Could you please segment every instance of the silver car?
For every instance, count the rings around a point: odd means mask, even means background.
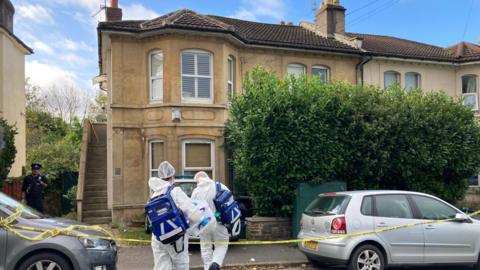
[[[451,221],[425,224],[381,232],[364,234],[359,236],[328,240],[316,241],[307,240],[298,244],[301,250],[314,265],[330,264],[347,266],[352,270],[382,270],[388,266],[407,265],[470,265],[480,270],[479,262],[480,244],[480,222],[466,215],[453,206],[433,196],[421,193],[401,191],[354,191],[346,192],[320,194],[307,208],[301,217],[301,230],[298,237],[304,239],[318,238],[327,236],[339,236],[363,232],[371,232],[395,226],[440,220],[451,219]]]
[[[6,231],[4,228],[0,228],[0,270],[42,270],[46,269],[51,270],[109,270],[116,269],[117,253],[117,248],[114,241],[102,240],[94,237],[90,238],[78,238],[66,236],[58,236],[45,239],[41,241],[29,241],[19,237],[10,232]],[[70,225],[79,224],[71,220],[56,218],[50,218],[41,214],[30,208],[25,207],[21,216],[16,219],[12,225],[30,227],[41,229],[66,228]],[[8,196],[0,192],[0,217],[4,218],[12,215],[21,204]],[[90,231],[77,231],[80,233],[102,236],[101,233]],[[20,232],[29,236],[34,236],[39,233],[19,230]]]

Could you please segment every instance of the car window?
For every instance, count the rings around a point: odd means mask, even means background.
[[[376,216],[382,217],[397,218],[414,218],[407,198],[405,195],[379,195],[375,197],[375,204]]]
[[[178,182],[175,184],[183,190],[187,196],[191,197],[192,194],[194,189],[196,188],[196,183],[194,182]]]
[[[362,214],[367,216],[371,216],[373,215],[372,210],[373,204],[373,200],[371,196],[366,196],[368,197],[364,197],[362,202],[361,211]]]
[[[449,219],[454,218],[457,213],[457,211],[451,207],[444,203],[438,200],[429,197],[414,195],[416,196],[411,196],[417,207],[420,212],[422,219],[435,220]]]
[[[305,214],[314,216],[333,215],[343,214],[346,207],[349,201],[349,196],[342,195],[340,196],[325,196],[321,195],[311,202],[304,212]]]

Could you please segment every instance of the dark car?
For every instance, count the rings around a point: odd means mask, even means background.
[[[100,232],[79,230],[72,232],[99,236],[99,238],[93,236],[89,238],[79,238],[63,235],[52,237],[39,241],[30,241],[19,237],[3,228],[0,228],[0,270],[38,270],[42,269],[57,270],[111,270],[116,269],[117,253],[117,247],[114,241],[99,239],[107,236]],[[48,230],[56,228],[65,228],[71,225],[81,225],[73,220],[58,218],[51,218],[21,204],[3,193],[0,192],[0,217],[5,218],[11,216],[19,207],[23,207],[23,213],[12,224],[16,226],[21,226],[44,230]],[[40,234],[37,232],[18,230],[23,234],[31,237]]]

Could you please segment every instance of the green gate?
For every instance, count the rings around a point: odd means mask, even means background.
[[[296,238],[300,229],[299,221],[303,212],[313,199],[319,194],[329,192],[338,192],[346,190],[346,183],[339,181],[334,181],[320,184],[316,184],[302,183],[297,186],[296,197],[293,207],[292,228],[293,237]]]

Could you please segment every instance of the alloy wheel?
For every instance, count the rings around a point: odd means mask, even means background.
[[[62,268],[60,265],[53,261],[49,260],[40,260],[30,265],[27,269],[28,270],[62,270]]]
[[[372,250],[366,249],[361,252],[358,256],[357,261],[357,269],[362,270],[380,270],[381,268],[381,261],[380,257],[376,252]]]

